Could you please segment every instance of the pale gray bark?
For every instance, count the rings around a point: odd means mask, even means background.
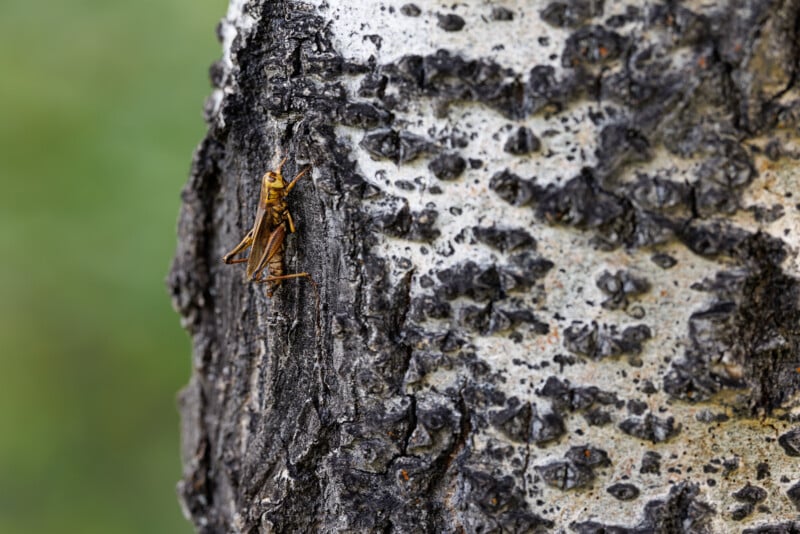
[[[200,532],[734,532],[798,532],[800,430],[796,426],[800,365],[797,251],[798,16],[800,1],[780,0],[646,4],[603,1],[384,4],[371,2],[234,0],[219,30],[225,55],[211,70],[216,89],[207,107],[209,132],[197,152],[180,219],[178,249],[170,281],[174,302],[194,340],[193,377],[181,396],[184,474],[178,490],[185,511]],[[287,155],[287,177],[309,164],[314,169],[288,197],[298,231],[288,239],[287,271],[309,271],[320,284],[321,307],[316,311],[313,287],[304,280],[286,282],[269,300],[263,287],[245,281],[242,268],[219,261],[252,225],[262,174]]]

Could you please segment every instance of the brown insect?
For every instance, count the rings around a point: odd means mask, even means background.
[[[247,233],[239,244],[222,258],[224,263],[231,264],[247,262],[246,272],[251,281],[269,284],[267,294],[270,297],[283,280],[305,277],[313,284],[316,293],[316,284],[307,272],[288,274],[284,274],[284,263],[285,239],[287,232],[287,225],[290,232],[295,233],[295,225],[287,205],[286,198],[301,177],[309,171],[310,166],[300,172],[287,184],[282,175],[281,170],[287,158],[283,158],[276,171],[268,171],[262,178],[260,196],[253,228]],[[235,259],[233,257],[247,249],[251,249],[248,257]],[[266,268],[267,274],[263,275]]]

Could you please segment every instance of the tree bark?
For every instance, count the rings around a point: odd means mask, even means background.
[[[181,211],[177,254],[169,280],[173,301],[193,339],[193,374],[181,397],[184,476],[178,487],[182,507],[199,532],[800,532],[798,392],[800,388],[800,310],[798,303],[798,97],[798,0],[768,0],[647,4],[594,1],[390,4],[353,1],[234,0],[219,29],[225,55],[210,71],[215,90],[206,107],[209,132],[197,151]],[[298,230],[287,242],[287,272],[308,271],[319,284],[320,307],[307,280],[288,280],[268,300],[264,286],[246,282],[242,266],[222,265],[221,258],[252,226],[262,174],[285,156],[285,176],[313,166],[287,199]]]

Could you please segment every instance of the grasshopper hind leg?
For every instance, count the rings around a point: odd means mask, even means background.
[[[253,237],[254,231],[251,229],[244,237],[240,243],[233,249],[223,256],[222,261],[226,264],[233,264],[247,262],[249,258],[243,258],[233,259],[233,256],[237,255],[251,246],[253,242]]]

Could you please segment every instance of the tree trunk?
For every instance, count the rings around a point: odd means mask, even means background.
[[[196,154],[181,213],[177,254],[170,278],[173,299],[194,342],[193,375],[181,398],[184,475],[178,489],[183,506],[199,532],[737,532],[800,532],[798,393],[800,389],[800,315],[797,270],[798,200],[798,28],[799,1],[785,0],[637,4],[583,0],[548,3],[476,1],[396,5],[365,1],[234,0],[219,29],[225,57],[211,69],[215,90],[206,109],[209,131]],[[308,271],[319,284],[319,308],[308,280],[286,280],[269,300],[264,286],[247,282],[243,267],[220,262],[253,224],[262,174],[286,155],[285,177],[312,166],[287,199],[298,230],[287,239],[286,272]]]

